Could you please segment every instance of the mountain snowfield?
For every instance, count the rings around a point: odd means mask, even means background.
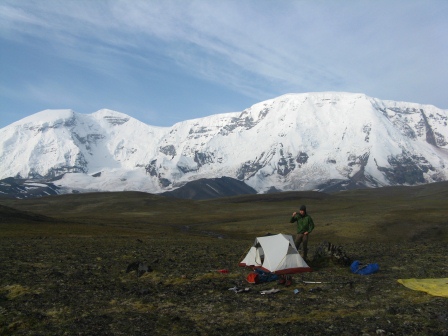
[[[337,189],[357,187],[377,187],[391,185],[413,185],[448,180],[448,111],[429,105],[381,100],[354,93],[323,92],[319,93],[288,94],[256,104],[241,112],[225,113],[181,122],[169,127],[150,126],[122,113],[104,109],[88,115],[77,113],[71,110],[45,110],[0,129],[0,178],[13,177],[41,179],[60,178],[53,183],[63,188],[63,192],[82,191],[111,191],[134,190],[156,193],[172,190],[190,181],[202,178],[230,177],[243,181],[261,193],[271,190],[324,190],[337,185]]]

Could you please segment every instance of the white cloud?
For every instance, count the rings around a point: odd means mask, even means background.
[[[133,67],[169,68],[172,63],[191,75],[224,85],[254,97],[281,94],[287,92],[334,90],[363,92],[380,98],[407,97],[406,89],[417,95],[419,87],[426,90],[431,79],[440,85],[446,84],[448,46],[446,41],[448,6],[447,1],[280,1],[168,1],[82,1],[66,0],[62,1],[3,1],[0,12],[1,37],[15,39],[21,36],[33,37],[27,43],[43,40],[53,44],[52,52],[97,71],[120,77],[132,72]],[[425,82],[408,84],[421,72],[429,74],[421,77]],[[442,94],[439,88],[433,96]],[[447,98],[439,98],[448,105]],[[444,79],[437,79],[444,72]]]

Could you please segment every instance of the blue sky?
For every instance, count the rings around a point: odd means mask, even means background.
[[[370,0],[321,1],[265,0],[159,0],[135,1],[105,0],[0,0],[0,129],[20,119],[45,109],[72,109],[80,113],[91,113],[103,108],[119,111],[153,126],[170,126],[177,122],[219,113],[241,111],[258,102],[288,93],[324,91],[340,91],[364,93],[375,98],[430,104],[448,110],[448,0]]]

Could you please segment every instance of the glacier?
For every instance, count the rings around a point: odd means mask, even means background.
[[[413,185],[447,180],[448,173],[448,111],[430,105],[382,100],[359,93],[333,92],[287,94],[258,103],[240,112],[225,113],[184,121],[169,127],[150,126],[120,112],[105,109],[89,114],[82,114],[69,110],[44,110],[0,129],[0,179],[11,177],[27,179],[52,181],[65,192],[110,191],[132,190],[159,193],[175,189],[189,182],[202,178],[230,177],[243,181],[261,194],[273,189],[280,191],[305,190],[324,190],[395,185]]]

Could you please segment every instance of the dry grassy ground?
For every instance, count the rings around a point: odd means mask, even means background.
[[[410,290],[396,282],[400,278],[439,278],[448,276],[448,200],[447,183],[413,188],[391,188],[326,195],[315,193],[292,193],[238,197],[211,201],[170,200],[141,193],[118,193],[58,196],[23,201],[1,200],[0,204],[12,208],[0,208],[0,335],[310,335],[448,335],[448,299]],[[311,237],[310,255],[324,239],[342,246],[348,255],[365,263],[376,262],[380,267],[380,272],[367,276],[352,274],[347,267],[329,261],[323,263],[309,262],[315,272],[295,275],[293,286],[285,287],[273,282],[251,286],[244,281],[249,271],[237,265],[257,236],[269,233],[293,233],[293,227],[288,223],[290,214],[302,203],[306,204],[317,225]],[[137,260],[148,263],[154,270],[138,278],[135,272],[126,273],[127,265]],[[228,289],[236,285],[251,288],[248,292],[236,294]],[[260,291],[273,288],[281,289],[277,294],[261,295]],[[320,281],[329,283],[306,284],[302,281]],[[219,274],[218,269],[229,269],[229,274]]]

